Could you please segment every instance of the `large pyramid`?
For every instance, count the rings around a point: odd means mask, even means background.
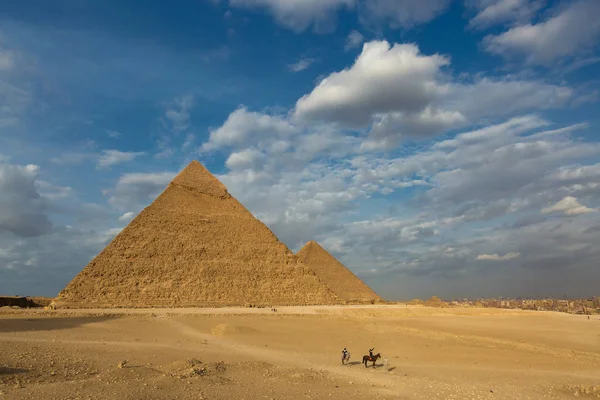
[[[337,295],[345,301],[349,303],[361,303],[375,301],[383,301],[378,295],[340,262],[315,241],[310,241],[296,254],[302,262],[311,268],[324,283]]]
[[[183,170],[154,202],[146,208],[60,292],[53,304],[56,308],[103,307],[177,307],[243,305],[273,305],[334,304],[342,301],[262,223],[229,194],[225,186],[195,160]]]

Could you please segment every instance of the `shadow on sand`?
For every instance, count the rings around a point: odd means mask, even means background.
[[[6,367],[0,366],[0,376],[3,375],[10,375],[21,374],[29,372],[29,370],[20,368],[16,368]]]
[[[110,316],[112,317],[60,317],[14,318],[0,318],[0,333],[16,332],[49,331],[74,328],[84,324],[99,322],[116,319],[117,317]]]

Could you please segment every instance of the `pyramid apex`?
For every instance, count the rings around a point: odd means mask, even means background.
[[[226,187],[205,167],[198,160],[193,160],[172,180],[171,184],[182,186],[197,190],[205,194],[221,198],[230,197]]]
[[[309,240],[304,246],[304,248],[309,248],[315,246],[321,249],[323,249],[323,248],[318,242],[314,240]]]

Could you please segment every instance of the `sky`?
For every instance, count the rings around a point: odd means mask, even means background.
[[[308,240],[316,240],[387,300],[438,297],[449,299],[484,297],[583,297],[599,295],[600,263],[600,1],[593,0],[199,0],[157,1],[28,0],[4,3],[0,9],[0,294],[54,296],[193,160],[200,161],[225,184],[230,192],[295,252]]]

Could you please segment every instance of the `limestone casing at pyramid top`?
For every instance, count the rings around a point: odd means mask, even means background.
[[[174,184],[183,186],[197,190],[200,192],[219,198],[226,198],[231,197],[227,190],[226,186],[211,173],[198,161],[194,160],[173,179],[170,184]]]

